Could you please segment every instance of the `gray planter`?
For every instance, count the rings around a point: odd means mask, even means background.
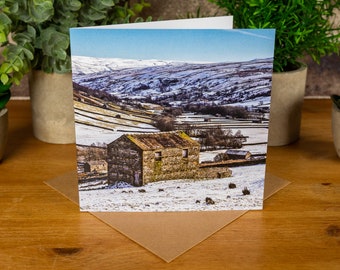
[[[307,68],[304,64],[300,69],[294,71],[277,73],[273,73],[270,116],[268,146],[281,146],[290,144],[298,140],[300,135],[301,111],[305,93]]]
[[[75,126],[74,119],[73,98],[72,77],[71,73],[63,74],[48,74],[41,71],[33,71],[29,77],[29,84],[32,112],[33,131],[36,138],[42,141],[50,143],[61,144],[75,143]]]

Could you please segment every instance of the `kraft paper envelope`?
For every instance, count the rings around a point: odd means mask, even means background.
[[[166,212],[138,213],[114,212],[110,213],[106,212],[90,212],[102,221],[153,253],[167,262],[170,262],[221,229],[246,213],[248,211],[213,211],[211,212]],[[46,182],[49,186],[58,191],[72,201],[78,204],[78,190],[77,175],[75,171],[50,180]],[[287,181],[267,173],[265,181],[265,199],[269,197],[290,183]]]

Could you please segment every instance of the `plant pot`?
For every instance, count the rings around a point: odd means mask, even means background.
[[[269,125],[268,146],[281,146],[290,144],[298,140],[300,135],[301,113],[305,93],[306,83],[307,67],[303,64],[298,70],[286,72],[273,73],[272,84],[270,118]]]
[[[34,136],[39,140],[50,143],[61,144],[75,143],[75,126],[74,119],[73,98],[72,77],[71,73],[63,74],[55,74],[57,73],[48,74],[44,72],[35,70],[30,73],[29,80],[30,95],[31,101],[33,130]]]
[[[7,143],[8,131],[8,112],[7,108],[4,108],[0,110],[0,161],[2,160],[4,156]]]
[[[332,107],[332,130],[333,140],[336,152],[337,152],[338,157],[340,157],[340,110],[333,102]]]

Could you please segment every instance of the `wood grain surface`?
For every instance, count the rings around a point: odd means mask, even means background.
[[[331,104],[329,100],[306,99],[304,103],[301,136],[299,141],[288,146],[268,148],[267,171],[292,183],[265,201],[264,210],[249,212],[170,263],[165,262],[88,213],[79,213],[77,205],[67,199],[43,182],[75,169],[75,145],[56,145],[44,143],[37,140],[32,136],[30,105],[29,101],[12,101],[8,104],[10,121],[9,141],[5,159],[0,165],[0,269],[45,269],[73,269],[237,269],[340,269],[340,160],[336,155],[332,141],[331,126]]]

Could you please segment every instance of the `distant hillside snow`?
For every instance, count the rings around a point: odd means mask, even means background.
[[[228,63],[183,63],[152,60],[134,60],[74,57],[73,62],[73,81],[80,85],[93,90],[104,91],[121,100],[136,100],[152,102],[158,104],[168,104],[174,106],[183,106],[189,104],[198,104],[221,105],[240,104],[248,105],[261,102],[269,104],[271,85],[272,59],[260,59],[246,62]]]

